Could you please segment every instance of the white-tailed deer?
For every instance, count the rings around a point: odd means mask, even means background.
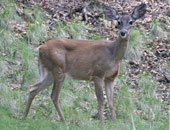
[[[112,41],[98,40],[94,41],[86,40],[74,40],[59,38],[48,41],[46,44],[42,45],[38,48],[39,54],[39,59],[38,61],[39,65],[39,69],[41,77],[43,77],[42,81],[32,86],[31,86],[28,100],[25,111],[23,115],[23,119],[25,119],[29,111],[32,101],[37,94],[52,84],[53,84],[52,95],[51,93],[51,98],[62,121],[65,122],[65,119],[59,105],[59,94],[63,84],[66,75],[74,79],[81,80],[86,80],[94,82],[95,90],[96,95],[99,106],[99,115],[101,122],[103,128],[104,128],[103,105],[104,105],[103,88],[104,86],[106,92],[108,103],[110,110],[112,119],[116,121],[116,114],[114,109],[113,94],[113,82],[118,73],[121,63],[126,51],[128,45],[129,39],[129,35],[132,25],[136,19],[143,17],[146,12],[146,4],[142,4],[134,8],[132,15],[124,15],[120,17],[117,13],[115,9],[108,6],[103,6],[103,11],[106,19],[111,20],[117,20],[120,31],[118,39],[114,42]]]

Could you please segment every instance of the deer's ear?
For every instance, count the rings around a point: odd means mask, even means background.
[[[142,3],[142,4],[136,7],[135,8],[132,14],[132,18],[135,20],[140,18],[144,16],[146,12],[146,4]]]
[[[114,8],[104,5],[103,6],[103,12],[105,16],[106,19],[111,21],[112,20],[118,20],[119,18],[119,16],[117,12]]]

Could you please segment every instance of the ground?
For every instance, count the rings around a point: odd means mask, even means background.
[[[67,126],[62,123],[54,107],[50,98],[51,91],[51,87],[40,93],[35,99],[33,103],[27,119],[23,121],[21,117],[25,107],[29,91],[29,86],[39,81],[40,77],[38,73],[36,47],[55,37],[60,37],[76,39],[87,39],[96,40],[105,39],[116,40],[117,36],[117,30],[115,27],[116,23],[106,21],[101,12],[100,5],[103,3],[116,8],[120,14],[126,10],[129,12],[140,2],[135,0],[123,2],[124,1],[102,1],[98,2],[97,0],[90,4],[80,0],[73,1],[43,0],[33,0],[29,1],[17,0],[1,0],[0,7],[0,85],[0,128],[5,129],[75,129],[89,129],[87,130],[100,129],[100,122],[97,115],[97,103],[94,91],[93,83],[81,81],[74,81],[68,78],[64,83],[60,97],[60,104],[67,121]],[[131,33],[128,51],[123,61],[120,72],[114,84],[115,88],[115,104],[118,121],[114,122],[110,119],[108,107],[105,100],[105,125],[106,129],[135,129],[140,130],[151,129],[168,130],[169,126],[169,112],[170,99],[169,95],[170,89],[170,50],[170,34],[170,20],[168,10],[170,4],[166,1],[145,1],[148,7],[146,16],[141,20],[137,21]],[[86,6],[87,11],[82,15],[82,11]],[[87,15],[87,20],[81,17]]]

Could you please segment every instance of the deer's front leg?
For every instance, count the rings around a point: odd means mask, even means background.
[[[112,119],[115,121],[116,121],[116,115],[114,105],[113,92],[114,86],[113,85],[113,81],[107,80],[105,82],[105,89],[107,97],[107,99],[109,107],[111,114]]]
[[[95,77],[94,81],[95,87],[95,91],[97,99],[99,106],[99,116],[101,121],[102,129],[104,129],[104,120],[103,111],[104,103],[103,88],[104,82],[103,78],[97,77]]]

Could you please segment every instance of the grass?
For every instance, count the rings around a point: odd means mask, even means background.
[[[137,61],[140,57],[142,55],[140,49],[145,47],[145,45],[142,39],[142,34],[139,30],[135,28],[136,29],[133,29],[131,30],[129,44],[128,49],[125,56],[126,59],[131,60]]]
[[[56,127],[61,130],[63,129],[67,129],[67,126],[66,126],[61,123],[57,123],[57,124],[53,122],[49,122],[48,120],[38,120],[30,119],[22,121],[21,120],[14,117],[13,116],[10,111],[10,110],[6,109],[8,108],[2,108],[1,106],[0,111],[1,116],[0,123],[1,121],[0,125],[1,129],[6,130],[6,129],[19,130],[24,130],[22,129],[29,130],[35,130],[39,129],[43,130],[47,129],[49,130],[56,129]]]
[[[1,9],[0,16],[0,78],[0,116],[1,114],[0,123],[0,128],[6,130],[6,129],[13,130],[13,129],[20,130],[26,129],[30,130],[38,129],[42,130],[46,129],[73,130],[100,130],[100,120],[92,117],[91,112],[97,109],[97,104],[93,84],[88,82],[81,82],[68,79],[64,82],[60,97],[60,102],[62,110],[67,121],[67,125],[65,125],[61,122],[50,98],[51,91],[51,87],[38,94],[32,104],[30,112],[26,120],[20,120],[25,107],[28,96],[29,86],[39,80],[39,76],[37,68],[37,55],[35,49],[42,41],[50,38],[48,31],[49,26],[44,19],[46,17],[40,8],[34,8],[29,7],[24,10],[31,20],[27,20],[26,31],[26,35],[22,36],[20,34],[16,36],[12,26],[11,21],[21,22],[22,24],[23,20],[15,12],[14,0],[1,0],[2,3],[6,8]],[[134,128],[138,130],[168,130],[169,125],[168,124],[169,120],[163,108],[167,107],[159,99],[156,90],[156,82],[151,77],[149,73],[142,73],[139,80],[139,91],[132,91],[130,87],[126,83],[126,79],[124,75],[125,68],[124,68],[116,80],[115,85],[118,90],[114,90],[118,93],[115,105],[118,111],[116,111],[118,120],[116,123],[109,119],[105,119],[105,127],[109,130],[114,129],[125,130],[130,130]],[[85,26],[76,20],[73,20],[73,22],[64,24],[62,22],[58,22],[55,28],[55,33],[56,37],[71,37],[75,39],[85,39],[89,35],[85,31]],[[130,42],[130,48],[135,49],[131,46],[134,46],[140,49],[141,41],[137,42],[140,37],[141,39],[141,33],[136,29],[132,31]],[[102,39],[102,37],[98,35],[94,35],[91,39],[96,40]],[[32,18],[32,13],[37,14]],[[108,111],[107,106],[104,110]],[[132,59],[136,59],[132,55]]]
[[[26,38],[30,44],[33,44],[37,46],[42,43],[39,42],[46,41],[49,37],[48,33],[49,25],[46,24],[46,21],[47,17],[43,14],[42,10],[38,7],[34,7],[36,8],[26,8],[25,11],[26,9],[25,13],[26,13],[28,18],[27,23],[28,24],[26,29],[27,31],[26,30],[26,35],[25,39]]]
[[[161,22],[158,22],[160,21],[156,18],[155,17],[152,21],[152,23],[150,29],[151,30],[150,33],[150,38],[155,38],[159,37],[160,39],[164,39],[168,38],[169,35],[168,35],[170,31],[169,27],[167,26],[169,25]],[[164,16],[164,19],[168,24],[170,20],[169,18],[170,17]]]
[[[66,23],[62,23],[64,22],[58,21],[57,24],[56,33],[57,37],[65,38],[80,39],[85,39],[87,38],[86,34],[87,35],[85,28],[85,25],[81,23],[76,19],[73,20],[73,21]]]

